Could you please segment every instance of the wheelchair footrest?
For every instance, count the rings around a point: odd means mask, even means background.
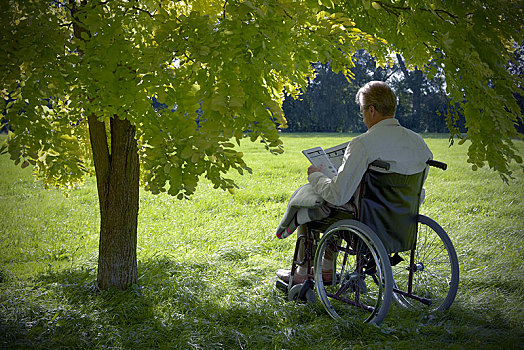
[[[286,294],[288,293],[288,284],[285,282],[279,279],[276,282],[276,288],[280,290]]]

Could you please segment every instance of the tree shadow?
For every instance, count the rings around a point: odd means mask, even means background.
[[[275,348],[275,344],[288,341],[292,334],[300,334],[287,319],[286,313],[292,309],[299,310],[294,317],[307,319],[315,318],[315,307],[303,306],[298,307],[286,302],[283,296],[270,293],[268,297],[255,301],[241,288],[250,287],[250,281],[240,278],[222,283],[215,278],[212,264],[205,262],[181,263],[166,257],[157,257],[139,263],[139,285],[124,291],[114,290],[100,291],[95,287],[96,271],[91,267],[82,267],[39,274],[29,284],[13,286],[8,293],[4,288],[0,297],[7,306],[0,311],[0,348],[39,348],[43,349],[74,348],[125,348],[131,349],[184,348],[244,348],[248,343],[250,348]],[[297,342],[307,344],[307,335],[304,339]],[[282,307],[282,313],[275,312]],[[267,284],[261,288],[268,288]]]
[[[3,315],[2,334],[2,346],[8,348],[110,348],[122,346],[140,340],[140,336],[132,334],[137,323],[162,332],[162,324],[154,318],[154,305],[151,299],[136,286],[126,291],[111,290],[99,291],[95,285],[96,274],[92,268],[77,268],[44,273],[36,276],[32,281],[25,285],[18,285],[14,294],[21,295],[5,301],[10,303],[7,315]],[[7,299],[9,295],[2,296]]]
[[[177,348],[184,349],[227,349],[322,348],[327,344],[338,344],[336,348],[393,343],[398,345],[419,342],[442,344],[442,348],[459,344],[465,348],[503,347],[516,349],[523,344],[524,332],[504,313],[487,309],[482,310],[462,299],[457,300],[449,311],[431,316],[393,307],[382,325],[378,327],[362,324],[343,326],[330,319],[320,305],[302,305],[287,301],[271,280],[259,280],[265,277],[263,272],[251,270],[228,255],[228,260],[178,261],[174,258],[158,256],[139,262],[139,284],[126,291],[111,290],[99,291],[95,288],[96,271],[92,266],[41,273],[28,283],[18,284],[3,280],[0,285],[0,349],[118,348],[129,349]],[[236,275],[228,275],[233,268],[223,269],[224,264],[239,265]]]
[[[503,349],[522,348],[524,341],[524,330],[517,320],[512,318],[508,318],[507,314],[503,313],[500,304],[491,308],[485,307],[480,311],[475,305],[470,305],[464,302],[459,302],[452,306],[449,312],[450,316],[449,320],[453,323],[454,327],[451,333],[458,338],[467,338],[471,340],[470,343],[480,348],[489,347]],[[515,310],[514,316],[518,317],[521,311]],[[500,300],[501,304],[505,304],[503,300]]]
[[[407,310],[396,304],[391,308],[385,323],[398,332],[391,332],[397,336],[401,333],[401,338],[410,339],[416,336],[426,337],[439,344],[440,348],[450,347],[469,349],[512,349],[521,348],[524,343],[524,330],[522,326],[522,318],[521,311],[517,310],[512,311],[500,306],[505,304],[504,298],[497,299],[497,304],[491,304],[489,300],[478,302],[467,299],[472,295],[463,295],[465,286],[460,286],[457,298],[448,310],[431,313],[420,310]],[[490,290],[488,286],[478,287],[480,291]],[[513,283],[509,282],[505,288],[509,288]]]

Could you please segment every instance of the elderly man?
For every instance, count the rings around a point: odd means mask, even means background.
[[[363,120],[369,131],[350,141],[346,149],[343,162],[336,176],[331,179],[324,175],[319,167],[310,166],[307,171],[309,183],[313,186],[314,191],[322,197],[329,205],[338,206],[343,206],[352,201],[357,193],[360,182],[370,163],[378,159],[388,162],[390,166],[389,172],[410,175],[421,172],[425,169],[427,160],[432,158],[432,154],[420,135],[401,126],[394,116],[396,108],[396,97],[389,85],[381,81],[371,81],[362,87],[356,94],[356,101],[359,105]],[[293,284],[303,283],[307,278],[306,266],[299,266],[293,278]],[[290,271],[279,269],[276,275],[285,282],[289,281]],[[297,238],[307,234],[307,225],[300,225],[297,230]],[[304,253],[304,248],[302,243],[298,253],[298,260],[302,260]],[[326,260],[326,267],[333,263]]]

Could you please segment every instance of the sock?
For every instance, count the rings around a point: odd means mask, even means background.
[[[307,268],[303,266],[298,265],[300,266],[297,267],[296,274],[299,275],[307,275],[308,271],[307,273]]]

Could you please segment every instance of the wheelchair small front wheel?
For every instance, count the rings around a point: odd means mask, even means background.
[[[317,303],[316,302],[316,297],[313,288],[313,281],[309,280],[303,283],[295,285],[289,290],[288,295],[288,300],[290,301],[305,302],[313,304]]]
[[[327,229],[318,245],[315,257],[314,270],[316,290],[320,300],[331,317],[335,319],[347,322],[366,322],[378,324],[385,318],[389,309],[392,297],[393,279],[389,258],[382,243],[376,234],[367,226],[355,220],[340,220]]]

